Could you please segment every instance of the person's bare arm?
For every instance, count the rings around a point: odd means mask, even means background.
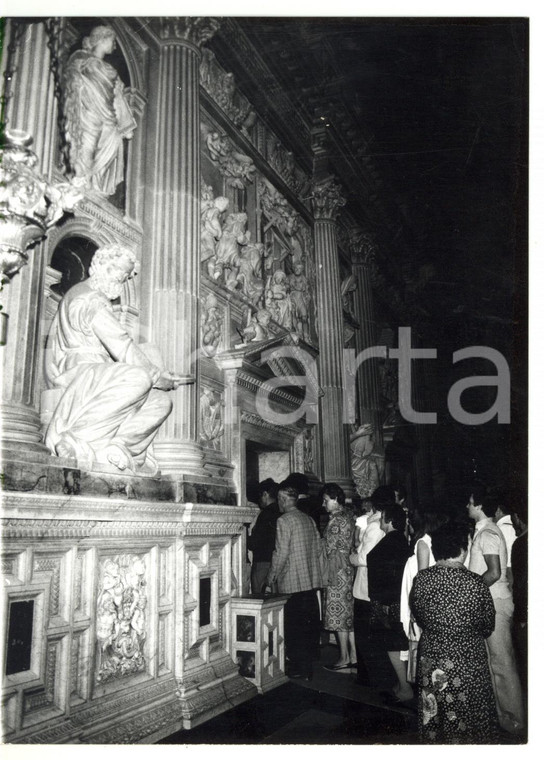
[[[423,540],[418,542],[416,551],[418,572],[425,569],[429,568],[430,556],[430,550],[428,546]]]
[[[484,554],[484,559],[488,568],[481,576],[485,584],[489,587],[493,585],[501,577],[500,559],[498,554]]]

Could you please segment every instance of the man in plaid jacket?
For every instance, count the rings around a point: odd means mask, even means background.
[[[303,678],[309,681],[312,677],[312,656],[318,647],[320,622],[317,590],[323,586],[321,540],[314,520],[297,508],[298,490],[284,482],[278,487],[278,503],[281,514],[277,521],[275,547],[265,589],[270,592],[273,582],[277,583],[278,593],[290,595],[284,609],[285,621],[284,631],[287,657],[289,661],[288,675],[292,678]]]

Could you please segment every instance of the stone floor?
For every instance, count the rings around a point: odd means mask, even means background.
[[[320,662],[315,664],[312,682],[292,680],[266,694],[258,696],[189,731],[181,731],[162,740],[158,744],[196,745],[215,744],[241,745],[268,744],[306,744],[325,745],[338,744],[409,745],[418,743],[416,714],[409,709],[385,706],[379,691],[356,684],[356,669],[331,672],[322,667],[337,660],[338,653],[335,646],[322,646]],[[506,736],[501,744],[520,743]]]

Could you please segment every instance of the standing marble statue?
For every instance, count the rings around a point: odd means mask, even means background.
[[[274,273],[268,285],[266,305],[270,310],[276,322],[288,330],[292,330],[292,303],[289,288],[287,274],[282,270],[278,268]]]
[[[229,213],[225,222],[220,239],[218,241],[216,248],[216,259],[213,277],[217,280],[224,274],[225,285],[230,289],[235,289],[237,285],[237,278],[239,270],[240,259],[239,254],[239,246],[243,246],[249,244],[251,233],[245,229],[247,224],[247,216],[245,212]]]
[[[71,165],[76,177],[85,177],[90,187],[108,196],[114,194],[117,186],[124,179],[123,138],[130,139],[137,125],[124,94],[124,86],[113,66],[103,60],[104,56],[113,52],[115,45],[115,33],[109,26],[97,26],[83,39],[82,49],[73,53],[67,63],[65,74],[65,93],[66,137],[69,144]]]
[[[120,470],[154,472],[157,465],[147,451],[160,426],[172,409],[172,401],[165,392],[195,380],[187,376],[176,376],[162,369],[145,354],[145,346],[137,346],[115,316],[111,301],[120,296],[125,282],[136,273],[137,263],[133,253],[116,244],[96,250],[91,263],[89,279],[74,285],[63,297],[51,326],[45,356],[45,374],[48,387],[63,392],[46,431],[45,444],[54,455],[72,457],[114,466]]]
[[[213,191],[211,187],[207,186],[202,190],[201,209],[201,261],[205,264],[207,273],[213,279],[216,263],[216,250],[217,242],[222,236],[221,218],[222,214],[226,211],[229,205],[229,201],[226,197],[220,196],[213,198]]]
[[[304,273],[304,268],[301,262],[294,263],[293,272],[288,279],[293,307],[293,321],[296,332],[306,341],[310,341],[309,316],[311,297],[308,280]]]
[[[382,448],[374,441],[372,424],[366,423],[359,426],[350,436],[351,462],[353,479],[355,483],[357,492],[362,498],[368,498],[382,482],[385,469],[385,458]]]

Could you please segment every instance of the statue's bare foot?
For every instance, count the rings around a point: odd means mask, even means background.
[[[56,444],[55,449],[57,456],[65,458],[77,458],[76,452],[74,446],[65,440],[61,438],[61,440]]]
[[[120,447],[114,444],[111,444],[106,448],[105,453],[107,461],[112,464],[120,470],[124,470],[130,467],[131,464],[129,455]]]

